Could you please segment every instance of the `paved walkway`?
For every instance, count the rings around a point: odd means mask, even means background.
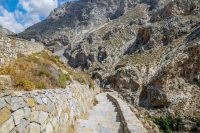
[[[119,116],[116,108],[111,101],[109,101],[106,95],[106,93],[102,93],[96,96],[98,103],[98,104],[92,108],[93,109],[89,111],[89,116],[87,120],[78,120],[78,122],[77,133],[124,133],[124,132],[121,125]]]

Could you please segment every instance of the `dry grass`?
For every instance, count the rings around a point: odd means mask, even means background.
[[[0,74],[3,75],[10,75],[13,83],[13,87],[17,90],[25,90],[29,91],[35,89],[51,89],[60,87],[65,89],[66,85],[66,81],[71,81],[71,77],[76,77],[73,79],[80,81],[82,82],[80,83],[85,83],[92,84],[91,87],[93,86],[93,82],[89,77],[89,76],[83,73],[79,74],[81,73],[76,72],[59,60],[59,57],[51,55],[48,52],[44,51],[43,52],[26,57],[25,56],[21,56],[17,59],[12,62],[11,62],[9,66],[6,66],[0,69]],[[62,72],[64,71],[63,70],[69,73],[67,74]]]

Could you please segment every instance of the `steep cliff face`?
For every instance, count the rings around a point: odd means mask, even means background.
[[[34,38],[42,42],[54,52],[59,49],[63,49],[54,54],[62,56],[70,66],[88,72],[104,89],[113,89],[119,92],[127,102],[137,106],[142,107],[154,115],[159,115],[168,114],[174,117],[179,116],[183,119],[185,126],[182,128],[186,131],[193,129],[197,131],[200,117],[199,110],[199,98],[200,94],[199,89],[199,67],[200,28],[200,4],[199,0],[175,0],[171,1],[165,0],[123,0],[95,1],[81,0],[77,2],[66,3],[59,8],[54,10],[46,20],[29,28],[24,32],[19,34],[19,36],[27,39]]]

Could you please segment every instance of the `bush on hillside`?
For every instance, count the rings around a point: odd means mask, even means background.
[[[174,131],[180,131],[181,129],[182,123],[182,119],[180,118],[173,118],[170,116],[160,116],[162,117],[157,117],[153,118],[153,122],[157,125],[158,125],[159,128],[162,133],[172,133]]]

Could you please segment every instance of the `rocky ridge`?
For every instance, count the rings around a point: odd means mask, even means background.
[[[3,28],[0,24],[0,34],[11,35],[15,34],[9,30],[5,28]]]

